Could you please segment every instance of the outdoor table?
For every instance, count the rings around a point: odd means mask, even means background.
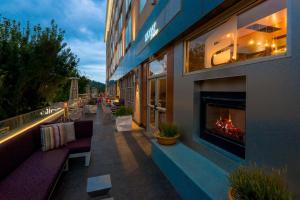
[[[107,194],[111,188],[112,187],[111,182],[110,175],[109,174],[105,175],[92,177],[89,177],[87,181],[87,193],[91,196],[93,197],[103,195],[107,195]]]

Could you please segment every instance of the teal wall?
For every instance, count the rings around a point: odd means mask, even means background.
[[[166,6],[170,0],[162,0],[157,2],[159,3],[154,7],[153,11],[147,19],[137,36],[136,40],[132,42],[131,47],[119,64],[119,66],[113,75],[110,80],[117,80],[139,65],[145,60],[155,53],[156,53],[162,48],[177,37],[183,32],[203,17],[213,9],[219,5],[226,0],[181,0],[181,10],[171,22],[157,35],[150,42],[141,52],[137,52],[137,45],[140,41],[144,40],[144,36],[147,31],[151,26],[161,12]]]

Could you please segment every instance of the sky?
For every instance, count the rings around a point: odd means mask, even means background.
[[[75,54],[80,58],[79,69],[81,75],[84,75],[93,80],[99,81],[104,83],[106,74],[105,71],[105,54],[104,33],[106,4],[106,0],[0,0],[0,16],[19,21],[24,25],[29,20],[31,25],[40,24],[43,26],[49,26],[52,19],[54,19],[58,25],[59,28],[65,30],[65,41]]]

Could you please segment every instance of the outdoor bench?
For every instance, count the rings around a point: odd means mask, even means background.
[[[38,200],[49,199],[58,180],[63,170],[67,168],[68,164],[68,158],[85,156],[85,165],[88,166],[89,164],[91,152],[91,140],[93,133],[93,121],[89,120],[90,121],[80,121],[74,122],[76,140],[60,148],[44,152],[41,149],[41,141],[40,126],[37,126],[1,144],[0,145],[0,200],[23,200],[34,199]]]

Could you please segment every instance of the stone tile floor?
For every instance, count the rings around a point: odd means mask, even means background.
[[[78,158],[71,159],[69,165],[69,171],[63,174],[57,185],[52,198],[64,200],[101,199],[112,197],[116,200],[176,200],[180,198],[170,183],[151,159],[151,144],[141,131],[129,132],[116,132],[113,120],[102,120],[102,112],[98,110],[97,115],[89,115],[85,117],[94,120],[94,135],[92,141],[92,152],[91,163],[89,167],[84,167],[84,159]],[[86,187],[87,177],[102,175],[111,174],[112,189],[108,196],[91,198],[86,194]]]

